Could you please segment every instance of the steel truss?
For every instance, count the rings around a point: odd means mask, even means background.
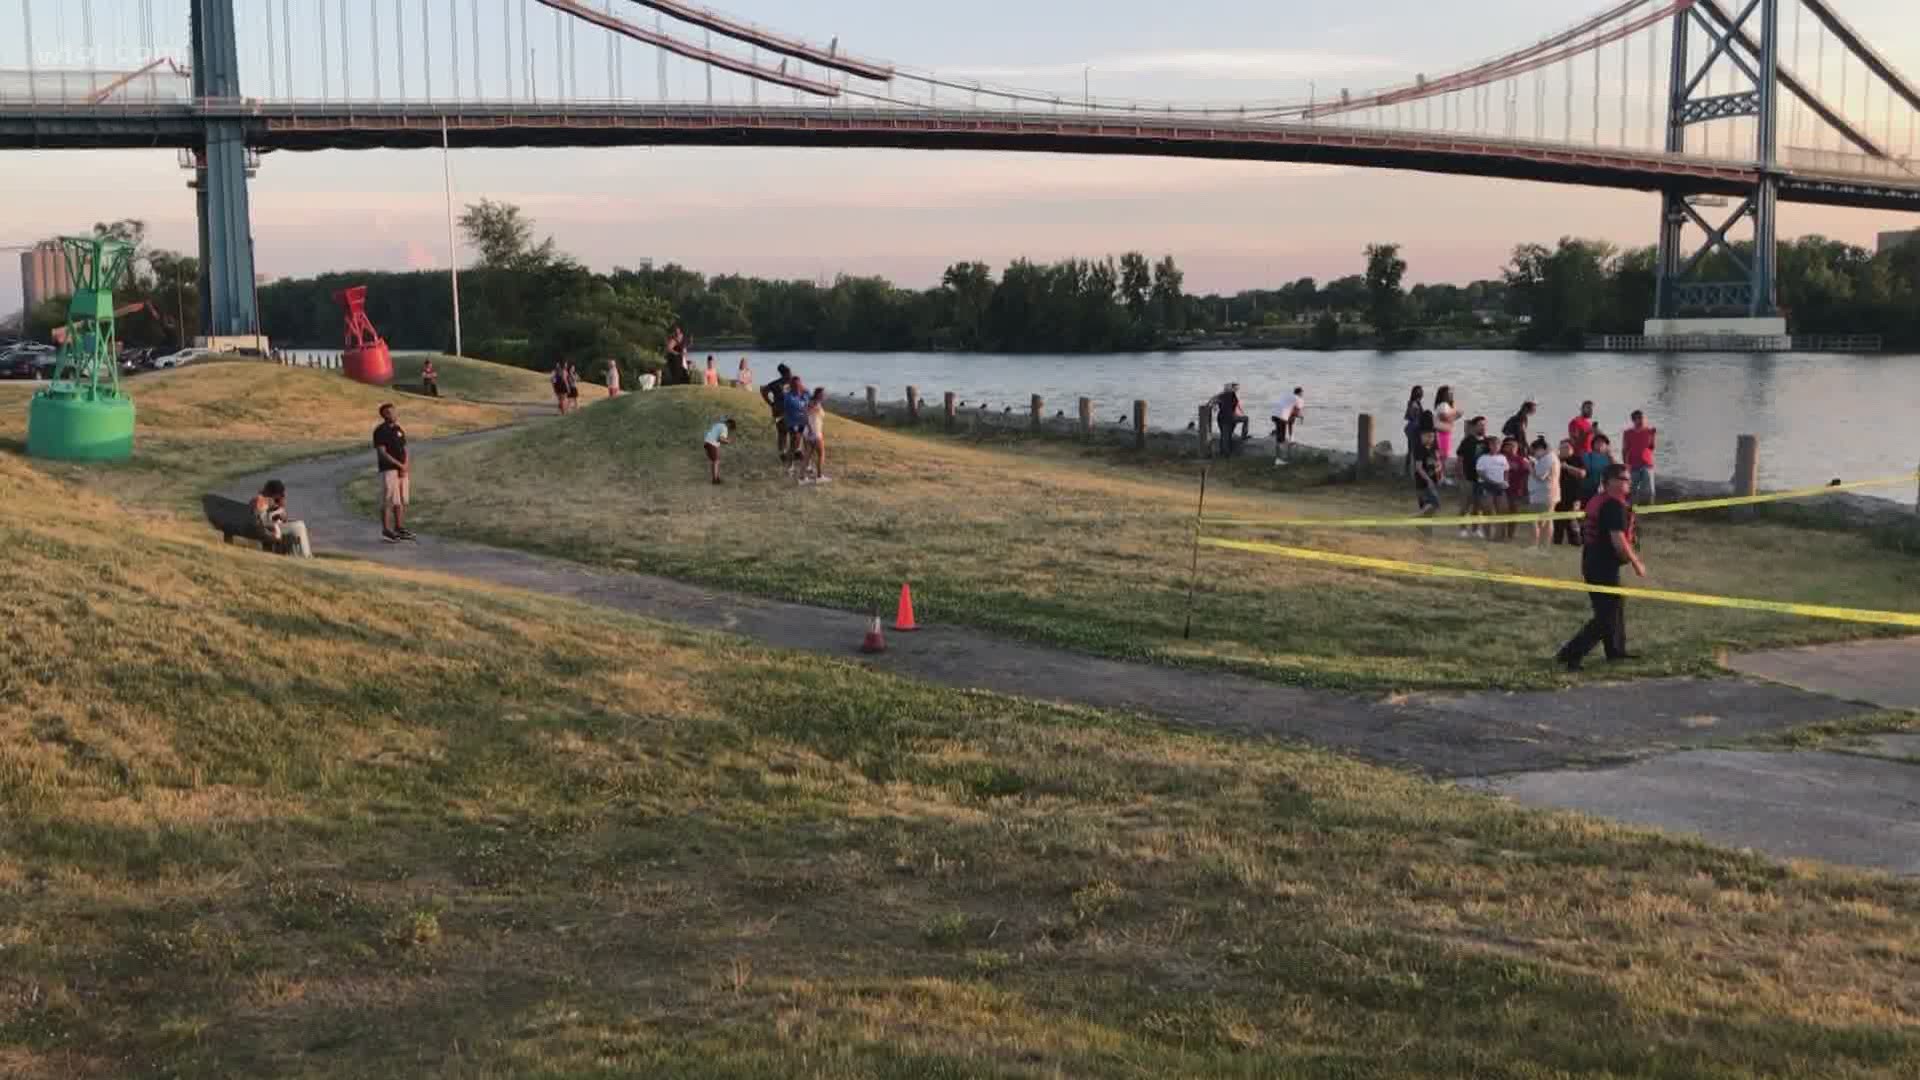
[[[1655,315],[1665,320],[1682,314],[1742,314],[1752,317],[1772,316],[1778,308],[1775,278],[1777,255],[1776,212],[1781,176],[1776,155],[1780,80],[1778,57],[1779,0],[1748,0],[1735,16],[1697,4],[1675,15],[1666,150],[1685,154],[1687,130],[1692,126],[1754,117],[1758,120],[1754,159],[1758,179],[1731,215],[1716,228],[1689,201],[1703,190],[1683,185],[1670,185],[1663,190]],[[1743,277],[1737,280],[1696,281],[1689,278],[1713,254],[1723,255]],[[1723,59],[1736,71],[1735,78],[1746,83],[1729,93],[1699,94],[1709,75]],[[1753,249],[1750,258],[1741,254],[1728,234],[1745,221],[1751,224]],[[1692,55],[1691,35],[1695,30],[1705,34],[1705,57],[1696,63]],[[1685,250],[1689,225],[1704,233],[1704,242],[1690,254]]]

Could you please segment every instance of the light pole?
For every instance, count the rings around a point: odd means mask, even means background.
[[[447,120],[444,114],[441,118],[443,142],[443,175],[445,180],[447,225],[449,243],[455,356],[464,356],[458,272],[458,250],[453,212],[453,190],[451,180],[450,151],[450,139]]]

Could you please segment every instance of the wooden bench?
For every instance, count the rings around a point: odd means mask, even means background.
[[[278,541],[262,531],[249,504],[207,493],[202,499],[203,510],[209,524],[223,535],[223,542],[230,543],[237,537],[261,544],[262,551],[282,555],[290,555],[294,548],[292,537],[284,536]]]

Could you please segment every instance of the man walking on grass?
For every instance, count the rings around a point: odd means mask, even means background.
[[[1646,568],[1634,546],[1634,516],[1629,503],[1630,473],[1626,466],[1617,464],[1606,467],[1602,492],[1589,502],[1582,562],[1583,581],[1591,585],[1618,587],[1621,582],[1621,566],[1630,564],[1638,577],[1646,577]],[[1610,663],[1634,658],[1627,650],[1624,597],[1609,593],[1589,593],[1593,617],[1555,656],[1570,671],[1580,671],[1584,659],[1597,644],[1602,646]]]
[[[381,483],[382,537],[384,542],[393,543],[416,540],[415,535],[404,526],[404,510],[410,499],[410,456],[404,430],[395,420],[395,407],[390,403],[381,405],[379,412],[382,422],[373,432],[373,444]]]

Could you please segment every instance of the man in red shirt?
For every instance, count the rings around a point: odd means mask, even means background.
[[[1647,423],[1644,413],[1636,409],[1631,415],[1631,425],[1624,434],[1624,462],[1631,471],[1631,496],[1636,505],[1652,505],[1656,499],[1655,464],[1655,452],[1657,444],[1657,429]]]
[[[1571,420],[1568,426],[1568,438],[1572,443],[1576,455],[1585,455],[1591,451],[1594,431],[1593,416],[1595,404],[1591,401],[1584,401],[1581,406],[1580,415]]]

